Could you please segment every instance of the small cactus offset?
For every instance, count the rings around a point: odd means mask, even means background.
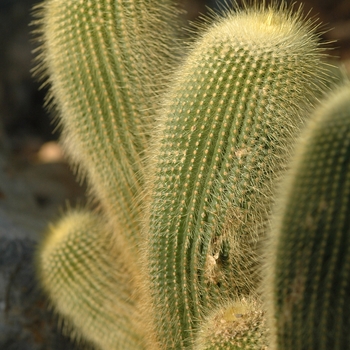
[[[350,83],[340,89],[319,107],[300,141],[279,201],[277,206],[267,254],[269,278],[267,282],[266,296],[270,312],[273,341],[272,349],[281,350],[327,350],[343,350],[350,349],[350,213]]]
[[[294,345],[285,329],[266,319],[266,306],[260,302],[262,248],[275,195],[276,184],[284,174],[294,147],[294,143],[315,105],[337,80],[325,62],[314,23],[304,19],[301,10],[294,11],[277,2],[270,6],[252,0],[250,5],[214,18],[211,25],[204,25],[179,64],[179,15],[172,1],[124,0],[45,0],[37,9],[37,33],[42,44],[35,74],[51,87],[47,104],[55,106],[62,129],[62,143],[71,163],[88,181],[90,198],[99,204],[97,212],[81,209],[71,210],[49,229],[37,252],[38,277],[54,308],[67,323],[72,337],[84,338],[101,350],[177,350],[270,349],[269,326],[273,326],[272,339],[281,335]],[[299,304],[293,321],[300,333],[313,335],[325,330],[328,315],[333,319],[339,350],[345,341],[341,332],[343,312],[340,308],[347,300],[347,269],[343,271],[344,281],[338,275],[315,275],[317,281],[311,286],[311,309],[304,326],[295,323],[305,316]],[[325,227],[326,236],[336,222],[345,223],[336,230],[345,233],[346,213],[344,197],[338,196],[338,185],[346,187],[346,174],[335,160],[348,155],[337,151],[326,160],[321,153],[316,160],[322,165],[336,164],[326,176],[334,176],[334,185],[316,181],[320,193],[329,187],[331,204],[322,199],[318,208],[304,223],[313,227],[315,214],[333,208],[322,220],[337,214]],[[282,287],[276,307],[272,316],[277,319],[284,300],[291,301],[295,295],[282,296],[290,291],[283,281],[299,290],[294,255],[309,262],[310,271],[323,273],[322,254],[328,254],[328,238],[320,242],[321,255],[304,256],[302,249],[286,254],[290,259],[290,276],[275,268],[277,285]],[[334,310],[317,308],[319,282],[332,283],[336,279],[341,291],[326,288],[324,292],[339,299]],[[315,330],[313,322],[320,314],[323,328]],[[306,197],[301,214],[314,204]],[[335,270],[341,263],[332,257],[329,264]],[[347,238],[335,235],[334,246]],[[315,166],[316,179],[324,173]],[[282,248],[275,260],[284,258]],[[298,346],[306,338],[296,337]],[[333,148],[342,146],[341,139]],[[325,155],[332,149],[325,146]],[[333,107],[326,110],[338,113]],[[342,247],[333,250],[340,253]]]
[[[38,249],[37,259],[38,275],[42,286],[49,296],[53,308],[64,320],[67,333],[78,339],[82,337],[97,345],[98,349],[107,350],[121,349],[130,350],[143,350],[145,337],[137,322],[140,317],[137,305],[137,300],[134,300],[135,288],[129,266],[121,260],[121,254],[110,243],[112,238],[107,226],[100,217],[86,210],[80,209],[70,212],[54,225],[49,226],[49,231]]]
[[[232,350],[268,350],[268,343],[265,314],[262,309],[262,305],[256,301],[248,300],[243,300],[231,302],[212,313],[204,322],[200,330],[194,346],[194,350],[219,350],[223,349]]]
[[[216,304],[228,299],[255,293],[259,280],[256,272],[260,259],[258,252],[272,203],[273,184],[284,169],[294,140],[305,120],[305,114],[322,94],[325,84],[327,67],[322,60],[317,36],[310,25],[305,24],[298,13],[293,15],[283,7],[274,6],[266,9],[258,5],[254,8],[230,13],[216,22],[201,36],[190,51],[182,68],[176,75],[159,116],[159,135],[154,142],[152,158],[155,163],[151,180],[153,190],[148,231],[147,259],[149,266],[150,287],[162,348],[185,349],[193,344],[199,322]]]

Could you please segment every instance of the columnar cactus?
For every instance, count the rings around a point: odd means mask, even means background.
[[[269,279],[264,283],[268,285],[266,297],[271,314],[271,327],[273,339],[272,349],[284,350],[291,349],[324,350],[328,349],[341,350],[350,349],[350,220],[350,85],[346,85],[328,99],[317,110],[298,145],[288,176],[281,191],[277,206],[270,239],[270,246],[267,252]]]
[[[260,260],[258,252],[272,203],[273,185],[284,169],[294,140],[304,122],[306,113],[322,93],[327,69],[322,61],[317,37],[311,27],[303,22],[298,14],[293,15],[282,7],[263,8],[258,7],[230,14],[215,22],[196,42],[182,68],[176,75],[159,117],[159,135],[154,144],[151,158],[155,163],[152,173],[153,194],[149,212],[147,256],[151,293],[153,297],[152,309],[158,324],[161,344],[164,349],[184,349],[192,346],[200,320],[213,307],[224,300],[254,293],[259,282],[256,271]]]
[[[101,204],[109,219],[124,227],[118,238],[133,242],[124,246],[129,249],[136,247],[139,241],[140,229],[139,223],[140,211],[135,201],[143,187],[142,174],[144,170],[142,154],[148,147],[149,134],[152,130],[157,103],[154,98],[155,92],[162,88],[165,81],[163,72],[168,69],[174,55],[176,26],[172,26],[175,11],[170,0],[163,1],[161,6],[156,2],[141,0],[120,1],[108,0],[93,1],[89,0],[70,1],[48,0],[37,7],[38,34],[42,44],[38,58],[39,62],[35,74],[51,86],[50,99],[58,110],[63,144],[72,164],[79,169],[81,175],[87,176],[91,193]]]
[[[72,1],[47,0],[36,7],[36,34],[41,42],[35,74],[46,84],[50,84],[49,104],[57,110],[62,133],[62,142],[72,165],[77,168],[81,177],[86,176],[89,184],[90,194],[100,203],[102,217],[98,219],[102,226],[98,233],[90,233],[90,225],[81,219],[73,229],[67,228],[67,240],[63,240],[57,248],[62,255],[66,250],[61,247],[76,236],[90,235],[83,242],[88,241],[94,251],[94,242],[90,240],[106,231],[111,233],[110,244],[115,245],[119,255],[116,270],[121,265],[128,267],[124,278],[113,280],[115,292],[124,288],[132,291],[128,320],[134,316],[132,306],[139,297],[135,285],[138,277],[137,266],[140,260],[138,254],[141,233],[140,206],[137,200],[144,189],[143,176],[144,167],[143,154],[147,148],[157,106],[156,93],[163,88],[167,78],[164,72],[174,65],[174,53],[176,49],[177,25],[176,10],[171,0],[166,0],[161,3],[142,0],[82,0]],[[118,325],[118,308],[106,302],[97,313],[87,317],[91,308],[86,304],[91,298],[80,300],[82,294],[86,293],[95,296],[96,292],[85,286],[94,286],[109,300],[113,287],[104,285],[104,275],[85,273],[85,269],[74,269],[72,263],[65,266],[75,278],[60,280],[64,275],[51,273],[46,267],[55,251],[45,244],[39,246],[38,255],[40,280],[56,309],[60,313],[78,328],[78,334],[96,342],[98,330],[105,329],[105,334],[100,332],[104,349],[124,348],[121,342],[115,341],[118,336],[120,326],[128,328],[127,322]],[[109,261],[112,269],[114,265],[108,251],[103,249],[97,251],[107,256],[95,261],[102,271],[102,261]],[[67,293],[57,293],[58,285],[69,292],[70,298],[66,302],[70,306],[63,308]],[[73,282],[74,279],[87,282],[80,290]],[[82,324],[82,316],[78,314],[81,309],[85,309],[86,324]],[[80,259],[86,263],[90,265],[89,256],[83,255]],[[66,225],[58,222],[59,231],[66,230]],[[55,230],[49,230],[49,236],[61,235]],[[89,325],[93,318],[96,324],[94,332]],[[56,244],[58,240],[48,238],[48,242]],[[106,320],[102,317],[105,306]],[[126,306],[121,314],[128,313]],[[115,330],[110,328],[115,321]],[[131,344],[136,344],[135,339],[131,339]],[[80,251],[78,241],[75,247]],[[134,258],[129,259],[130,253]]]
[[[48,293],[52,305],[55,310],[64,320],[66,331],[75,338],[85,338],[103,350],[123,349],[128,350],[140,350],[145,349],[145,335],[139,325],[140,315],[135,297],[135,287],[129,265],[122,258],[120,253],[111,243],[112,236],[108,227],[98,215],[93,214],[88,210],[79,209],[70,212],[56,224],[49,227],[49,231],[42,243],[37,257],[38,275],[44,290]]]

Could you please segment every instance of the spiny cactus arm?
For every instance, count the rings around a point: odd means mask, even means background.
[[[92,194],[99,200],[107,213],[125,228],[122,234],[135,245],[140,231],[138,224],[139,209],[134,201],[143,187],[142,174],[144,170],[142,155],[148,144],[149,135],[152,130],[156,104],[154,95],[164,84],[164,74],[174,57],[176,27],[172,26],[176,12],[169,0],[163,1],[161,5],[157,1],[135,0],[46,0],[36,8],[37,16],[37,35],[42,44],[39,50],[37,67],[34,74],[51,86],[49,101],[58,111],[60,124],[62,128],[62,139],[66,152],[74,166],[80,170],[81,176],[86,174]]]
[[[37,267],[40,283],[48,296],[53,308],[62,319],[65,326],[64,331],[74,338],[79,339],[83,338],[95,344],[101,350],[138,350],[145,349],[145,338],[143,332],[138,323],[140,315],[135,298],[135,286],[128,265],[122,261],[115,247],[111,251],[111,234],[101,218],[89,211],[80,209],[69,212],[55,224],[50,226],[46,237],[41,244],[37,252]]]
[[[345,350],[350,348],[350,225],[350,83],[340,89],[325,101],[317,110],[299,142],[286,180],[281,190],[272,223],[272,228],[266,253],[267,259],[266,272],[268,276],[264,284],[268,286],[266,290],[266,297],[268,305],[271,333],[273,337],[272,349]]]
[[[210,314],[205,320],[199,331],[194,347],[195,350],[267,350],[267,333],[265,315],[261,308],[261,304],[255,301],[243,299],[239,301],[233,301],[223,306]]]
[[[292,143],[303,123],[304,111],[310,109],[324,87],[327,74],[316,35],[311,24],[302,20],[299,13],[293,15],[282,7],[266,9],[257,8],[231,13],[215,23],[195,44],[181,70],[176,76],[171,90],[167,97],[159,120],[160,130],[153,149],[158,152],[150,157],[155,166],[149,173],[153,175],[153,196],[150,205],[149,237],[147,254],[151,293],[161,341],[164,349],[172,348],[181,349],[190,347],[193,342],[196,325],[211,304],[215,305],[218,299],[252,293],[258,282],[255,273],[258,259],[257,248],[262,237],[272,202],[273,183],[284,169]]]

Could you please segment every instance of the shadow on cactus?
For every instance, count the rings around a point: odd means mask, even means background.
[[[260,299],[261,246],[265,238],[276,185],[284,174],[296,139],[317,102],[336,81],[322,51],[315,23],[304,18],[301,9],[295,11],[283,4],[266,7],[255,3],[214,16],[208,23],[197,28],[198,35],[180,58],[182,32],[179,12],[170,0],[159,3],[142,0],[101,0],[71,1],[47,0],[37,7],[37,33],[41,42],[35,74],[51,87],[47,103],[56,110],[62,130],[62,144],[73,167],[88,180],[91,198],[99,204],[98,210],[82,209],[69,211],[59,222],[51,226],[37,253],[38,277],[55,310],[68,322],[72,337],[87,339],[101,350],[126,349],[263,349],[268,348],[265,309]]]

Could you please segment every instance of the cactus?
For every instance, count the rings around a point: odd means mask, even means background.
[[[154,121],[154,115],[157,104],[154,98],[155,91],[161,89],[165,82],[163,71],[173,62],[176,26],[172,26],[174,10],[170,0],[163,1],[163,5],[143,0],[122,1],[102,0],[73,1],[47,0],[37,7],[37,34],[42,43],[35,75],[51,85],[51,92],[48,98],[58,110],[62,132],[62,142],[72,164],[79,168],[80,176],[87,175],[91,194],[100,202],[109,219],[124,228],[118,238],[126,242],[125,249],[137,247],[141,230],[139,225],[140,209],[134,202],[143,187],[142,174],[144,170],[142,154],[148,147],[149,137]]]
[[[213,312],[204,322],[200,330],[194,346],[194,350],[216,350],[220,349],[235,350],[245,349],[246,350],[268,350],[265,314],[262,310],[261,304],[255,301],[248,300],[244,300],[235,301],[225,305],[215,312]]]
[[[300,10],[294,14],[283,5],[266,8],[258,4],[216,19],[186,53],[187,58],[168,86],[167,77],[177,49],[176,17],[170,0],[159,6],[158,2],[145,0],[46,0],[38,9],[39,38],[42,42],[36,74],[52,87],[47,101],[58,110],[63,137],[62,141],[71,162],[88,181],[91,197],[100,203],[98,215],[86,210],[71,211],[50,229],[47,237],[38,249],[38,276],[57,312],[76,330],[73,336],[86,338],[102,349],[209,349],[266,347],[266,331],[263,307],[249,300],[258,300],[260,250],[273,200],[274,184],[284,172],[292,147],[308,113],[330,83],[313,23],[304,21]],[[242,318],[236,318],[237,306],[244,308]],[[222,321],[227,323],[210,332],[211,328]]]
[[[350,349],[349,318],[350,306],[350,226],[349,219],[350,171],[350,84],[347,84],[331,96],[318,108],[300,140],[276,207],[267,253],[269,276],[266,281],[266,297],[270,312],[273,349],[342,350]]]
[[[70,212],[55,224],[50,226],[49,231],[38,249],[37,258],[38,274],[42,286],[49,296],[54,309],[65,321],[65,331],[70,333],[74,338],[85,338],[103,350],[121,349],[138,350],[145,349],[144,342],[146,338],[137,322],[140,317],[137,305],[138,301],[134,297],[135,288],[128,265],[121,260],[121,254],[115,247],[111,249],[111,234],[107,226],[98,215],[94,214],[87,210],[79,209]]]
[[[143,154],[148,145],[158,103],[155,98],[157,91],[161,90],[167,79],[164,73],[175,61],[177,22],[177,11],[170,0],[160,3],[143,0],[82,0],[72,1],[46,0],[35,8],[37,28],[35,32],[41,42],[34,74],[46,84],[51,84],[47,103],[57,111],[62,132],[62,143],[71,163],[78,171],[81,177],[86,176],[89,185],[90,195],[100,203],[101,211],[112,238],[110,243],[115,244],[119,252],[118,264],[128,265],[128,275],[123,282],[132,281],[133,287],[127,286],[132,292],[131,301],[139,298],[135,285],[138,277],[138,253],[141,230],[141,204],[137,200],[144,187],[142,174],[144,170]],[[42,273],[52,251],[44,244],[38,251],[39,271],[41,283],[57,309],[77,327],[81,336],[96,340],[101,329],[106,329],[101,341],[105,343],[104,348],[125,348],[116,339],[119,333],[107,337],[107,332],[113,332],[110,324],[118,319],[110,315],[115,309],[106,304],[109,323],[102,317],[102,305],[95,330],[81,326],[81,318],[76,312],[84,306],[79,304],[75,307],[63,308],[64,302],[57,293],[55,285],[61,285],[60,274]],[[63,284],[73,294],[69,306],[80,298],[76,285],[69,288],[68,281],[63,280]],[[98,275],[88,273],[88,285],[99,285]],[[74,235],[75,230],[88,234],[86,228],[82,225],[66,235]],[[80,274],[72,269],[71,274]],[[68,220],[73,214],[68,213]],[[135,258],[129,259],[130,253]]]
[[[303,124],[305,113],[322,93],[327,69],[321,58],[319,44],[310,24],[305,26],[298,13],[293,15],[282,6],[265,9],[259,6],[236,13],[232,12],[220,19],[201,36],[190,51],[181,71],[177,73],[160,115],[158,136],[154,142],[152,159],[156,164],[149,174],[156,174],[148,181],[154,184],[149,213],[147,259],[149,265],[150,287],[153,298],[152,308],[158,321],[160,340],[163,348],[183,349],[192,346],[199,320],[215,305],[225,300],[254,293],[259,282],[256,272],[259,261],[258,248],[264,235],[267,218],[272,202],[273,184],[283,171],[291,149],[291,145]]]

